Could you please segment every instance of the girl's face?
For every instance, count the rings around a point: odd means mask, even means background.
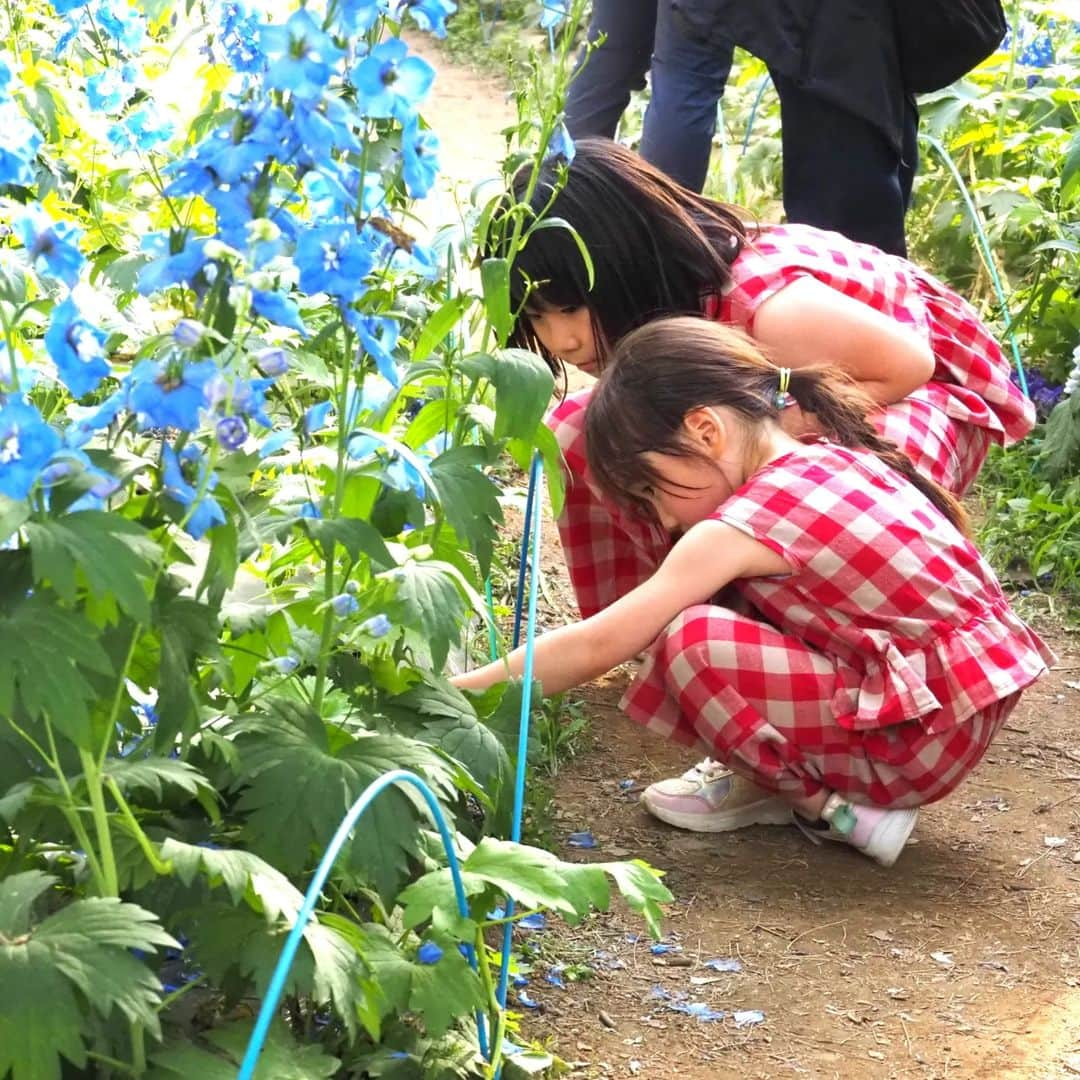
[[[536,296],[529,299],[525,314],[536,337],[550,354],[590,375],[596,376],[599,372],[600,353],[593,328],[591,312],[587,306],[552,306]]]
[[[734,476],[729,478],[723,464],[696,457],[681,457],[647,451],[643,456],[658,477],[658,482],[639,493],[650,502],[661,525],[669,532],[682,532],[710,516],[731,495],[738,485]]]

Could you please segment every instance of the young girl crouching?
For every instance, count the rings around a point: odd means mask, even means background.
[[[594,616],[536,639],[534,672],[549,695],[588,681],[647,650],[646,660],[621,702],[631,718],[677,742],[702,744],[722,766],[680,790],[678,781],[655,785],[646,794],[651,813],[681,827],[713,832],[792,820],[813,839],[845,841],[885,866],[894,863],[914,827],[919,807],[946,796],[973,769],[1027,687],[1045,672],[1053,654],[1012,611],[993,572],[964,533],[964,513],[954,498],[928,480],[866,421],[868,402],[846,374],[826,368],[776,369],[739,332],[692,317],[653,322],[623,338],[592,395],[586,418],[588,465],[595,482],[611,499],[647,514],[678,539],[653,576]],[[523,672],[523,648],[500,661],[453,679],[457,687],[479,689]],[[789,398],[814,417],[825,438],[805,444],[784,433],[779,416]]]

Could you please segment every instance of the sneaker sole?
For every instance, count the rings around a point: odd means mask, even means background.
[[[900,855],[918,820],[919,812],[917,808],[905,814],[898,813],[891,815],[875,829],[868,844],[860,850],[882,866],[892,866]]]
[[[791,806],[776,798],[765,799],[736,809],[708,814],[694,814],[677,811],[653,803],[646,792],[641,795],[640,802],[651,815],[668,824],[687,831],[714,833],[733,831],[753,825],[790,825],[792,820]]]

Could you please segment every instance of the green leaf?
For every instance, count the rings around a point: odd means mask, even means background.
[[[660,873],[640,859],[629,862],[616,862],[592,864],[596,868],[601,869],[613,878],[621,894],[631,908],[643,916],[650,932],[658,940],[662,935],[660,920],[662,913],[659,905],[673,901],[673,896],[660,880]]]
[[[554,377],[547,365],[539,356],[522,349],[506,348],[494,354],[475,354],[464,359],[459,366],[466,375],[476,378],[486,378],[494,385],[496,392],[496,413],[495,436],[533,440],[537,429],[549,405],[554,386]]]
[[[453,792],[451,767],[430,748],[418,741],[391,734],[360,733],[354,737],[291,702],[275,701],[269,714],[235,723],[239,776],[247,784],[237,807],[246,815],[253,848],[288,873],[297,873],[313,864],[314,855],[323,851],[350,806],[371,782],[396,767],[410,769],[426,779],[436,792],[448,798]],[[371,804],[340,856],[351,871],[373,881],[383,897],[392,897],[407,873],[407,858],[417,852],[418,805],[410,790],[393,786]]]
[[[89,1040],[93,1030],[84,1010],[92,1009],[106,1020],[116,1008],[131,1022],[142,1024],[153,1037],[159,1037],[158,1010],[161,986],[154,974],[130,950],[153,951],[158,947],[179,947],[147,910],[114,898],[96,898],[72,902],[34,926],[28,924],[28,906],[53,879],[31,872],[6,879],[0,904],[0,986],[19,989],[5,992],[0,1015],[0,1077],[12,1072],[12,1080],[60,1080],[62,1056],[80,1068],[85,1065],[84,1037]]]
[[[362,554],[366,554],[374,566],[380,569],[393,567],[395,562],[378,530],[367,521],[356,518],[340,517],[335,519],[304,519],[304,526],[312,537],[320,546],[325,554],[333,543],[341,545],[355,563]]]
[[[1052,479],[1063,477],[1075,472],[1080,461],[1080,393],[1075,393],[1069,397],[1064,398],[1056,405],[1047,422],[1044,441],[1045,465],[1046,472]]]
[[[593,261],[587,246],[580,234],[568,221],[560,217],[545,217],[536,222],[531,226],[526,234],[525,241],[532,232],[550,228],[561,228],[569,232],[577,246],[586,270],[587,284],[588,289],[592,291],[595,281],[595,273]]]
[[[51,606],[45,594],[36,594],[20,600],[0,622],[0,715],[13,716],[17,696],[30,716],[46,718],[79,748],[90,748],[91,735],[87,702],[97,696],[85,676],[86,671],[112,675],[109,657],[98,641],[93,626],[81,614]]]
[[[464,295],[457,295],[445,300],[430,318],[417,338],[412,351],[413,362],[426,360],[450,333],[461,318],[471,302],[470,298]]]
[[[480,468],[487,464],[487,455],[482,448],[475,446],[457,446],[446,451],[431,462],[431,470],[438,483],[442,497],[441,509],[457,534],[468,542],[480,565],[481,574],[486,578],[490,572],[494,541],[498,534],[497,526],[503,522],[498,487]]]
[[[216,610],[163,584],[159,589],[154,602],[154,626],[160,639],[160,656],[157,686],[159,695],[157,709],[159,719],[154,731],[154,745],[159,751],[171,748],[178,734],[191,728],[198,719],[198,702],[194,674],[200,662],[217,655],[219,648],[219,622]]]
[[[554,434],[545,424],[538,424],[529,440],[511,440],[508,447],[518,464],[525,471],[529,471],[534,451],[538,451],[542,454],[544,475],[551,505],[552,516],[557,519],[562,513],[565,500],[566,482],[566,473],[564,469],[562,451]]]
[[[210,886],[225,885],[234,905],[244,902],[271,922],[283,918],[290,922],[295,921],[303,902],[303,895],[282,873],[255,854],[245,851],[206,847],[184,843],[174,837],[167,837],[162,844],[159,852],[162,859],[172,862],[177,876],[187,886],[198,876],[205,876]]]
[[[400,621],[416,628],[429,644],[433,663],[438,670],[445,664],[450,646],[459,640],[460,630],[469,611],[459,586],[459,577],[446,564],[432,560],[424,561],[410,560],[390,573],[396,585],[396,600],[403,612]],[[482,603],[476,610],[483,611]]]
[[[495,332],[498,343],[504,346],[514,325],[510,305],[510,262],[505,258],[487,258],[482,261],[480,266],[483,301],[487,318]]]
[[[485,1005],[486,999],[481,981],[457,947],[457,943],[448,941],[443,948],[443,955],[434,965],[412,964],[409,1009],[421,1015],[428,1035],[439,1036],[446,1032],[455,1020]]]
[[[1076,130],[1072,136],[1063,160],[1061,176],[1061,202],[1063,207],[1071,203],[1080,193],[1080,130]]]
[[[29,519],[31,511],[29,504],[25,501],[14,500],[4,495],[0,495],[0,543],[6,541]]]
[[[205,1049],[193,1043],[187,1035],[172,1042],[162,1049],[150,1055],[151,1065],[146,1080],[234,1080],[250,1039],[254,1024],[246,1020],[212,1028],[199,1037],[210,1044],[211,1049]],[[339,1060],[327,1055],[319,1045],[300,1045],[282,1022],[275,1022],[271,1027],[253,1076],[257,1080],[326,1080],[336,1074],[340,1064]]]
[[[95,511],[84,511],[56,520],[30,523],[25,526],[33,558],[34,579],[39,583],[48,581],[63,599],[72,602],[76,594],[76,567],[82,572],[91,594],[97,597],[114,597],[121,608],[139,622],[150,622],[150,606],[144,581],[150,577],[160,550],[142,527],[117,514]]]
[[[138,789],[152,792],[156,798],[161,799],[165,786],[173,786],[194,797],[198,796],[200,792],[213,793],[215,789],[206,777],[191,765],[181,760],[168,758],[153,758],[141,760],[126,758],[112,758],[107,760],[103,771],[105,777],[115,780],[122,791]]]

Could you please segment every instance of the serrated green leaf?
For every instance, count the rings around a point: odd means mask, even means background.
[[[127,758],[112,758],[107,760],[103,771],[106,778],[113,779],[124,792],[135,788],[152,792],[156,798],[160,799],[166,786],[175,787],[194,797],[201,792],[213,792],[214,788],[206,777],[191,765],[181,760],[168,758],[133,759]]]
[[[1047,474],[1052,478],[1059,478],[1075,472],[1080,461],[1080,392],[1062,400],[1056,405],[1047,422],[1044,441],[1045,467]]]
[[[303,901],[303,895],[282,873],[255,854],[246,851],[206,847],[184,843],[174,837],[167,837],[160,847],[160,858],[171,862],[179,879],[188,885],[199,875],[205,875],[211,888],[221,883],[227,889],[235,905],[246,900],[252,909],[263,914],[269,923],[283,918],[291,923],[297,916]]]
[[[150,1055],[151,1065],[146,1080],[234,1080],[243,1057],[254,1025],[251,1021],[241,1021],[214,1028],[202,1034],[201,1038],[214,1047],[210,1050],[194,1045],[186,1035]],[[318,1045],[300,1045],[282,1022],[276,1022],[271,1027],[253,1075],[255,1080],[326,1080],[337,1073],[340,1063],[338,1059],[329,1056]]]
[[[0,543],[6,541],[29,519],[31,511],[28,502],[14,500],[4,495],[0,495]]]
[[[144,582],[149,579],[160,550],[141,526],[119,515],[100,511],[83,511],[60,519],[26,524],[26,532],[32,554],[35,582],[48,581],[66,601],[74,601],[76,588],[75,567],[81,571],[94,597],[114,597],[119,606],[139,622],[149,622],[150,606]]]
[[[673,896],[660,880],[659,872],[640,859],[627,862],[612,862],[592,865],[602,870],[613,878],[621,894],[631,908],[642,915],[653,937],[659,939],[662,935],[660,924],[662,913],[659,905],[673,901]]]
[[[1061,177],[1061,201],[1063,206],[1070,204],[1080,193],[1080,129],[1073,134],[1063,159]]]
[[[456,1019],[487,1004],[480,978],[457,948],[455,943],[447,941],[443,947],[443,956],[434,964],[412,964],[409,1009],[421,1015],[427,1033],[432,1036],[443,1035]]]
[[[487,456],[482,448],[475,446],[458,446],[446,451],[431,462],[431,470],[438,483],[442,497],[441,509],[459,537],[464,538],[479,562],[481,574],[485,578],[489,575],[494,543],[503,520],[498,486],[479,468],[487,463]]]
[[[37,899],[59,879],[42,871],[32,870],[0,879],[0,930],[8,939],[25,934],[30,926],[32,909]]]
[[[438,670],[443,667],[451,645],[459,641],[460,631],[468,612],[456,576],[448,571],[446,564],[427,561],[410,560],[391,572],[397,587],[396,602],[403,611],[401,621],[417,629],[429,644],[434,665]]]
[[[172,747],[178,734],[191,728],[198,720],[198,705],[193,674],[198,662],[216,656],[219,650],[219,620],[216,610],[190,597],[176,593],[170,586],[162,586],[155,597],[153,623],[160,642],[159,672],[156,682],[158,693],[157,711],[159,719],[154,731],[154,747],[159,750],[167,750]]]
[[[12,922],[0,922],[0,987],[19,987],[16,993],[5,993],[0,1015],[0,1077],[12,1070],[13,1080],[59,1080],[61,1056],[81,1067],[86,1062],[82,1035],[89,1032],[84,1006],[107,1018],[118,1008],[130,1022],[142,1024],[153,1037],[159,1037],[158,1012],[161,986],[154,974],[130,950],[154,951],[158,946],[179,947],[160,926],[151,912],[111,897],[74,901],[35,926],[27,926],[26,899],[49,881],[34,873],[8,878],[3,887],[13,899],[3,909]]]
[[[91,736],[87,703],[97,696],[83,673],[113,674],[108,656],[97,639],[95,629],[81,614],[52,606],[44,593],[21,599],[0,620],[0,715],[13,715],[17,696],[31,717],[48,717],[54,727],[80,748],[90,748]]]
[[[392,734],[360,733],[354,736],[337,727],[329,728],[318,716],[294,707],[289,713],[276,701],[267,715],[243,720],[235,724],[239,778],[246,783],[238,808],[246,814],[253,849],[290,874],[310,866],[316,851],[320,854],[354,801],[372,781],[395,768],[408,768],[425,778],[437,793],[447,797],[453,792],[451,767],[430,748],[416,740]],[[384,897],[391,898],[407,873],[407,857],[416,852],[416,834],[421,817],[411,792],[396,786],[382,793],[358,824],[340,859],[350,870],[371,880]]]
[[[354,562],[359,560],[361,554],[366,554],[377,569],[385,569],[395,566],[395,561],[389,552],[382,536],[369,522],[356,518],[340,517],[335,519],[305,519],[303,524],[314,540],[318,543],[325,553],[332,543],[337,543],[345,549]]]

